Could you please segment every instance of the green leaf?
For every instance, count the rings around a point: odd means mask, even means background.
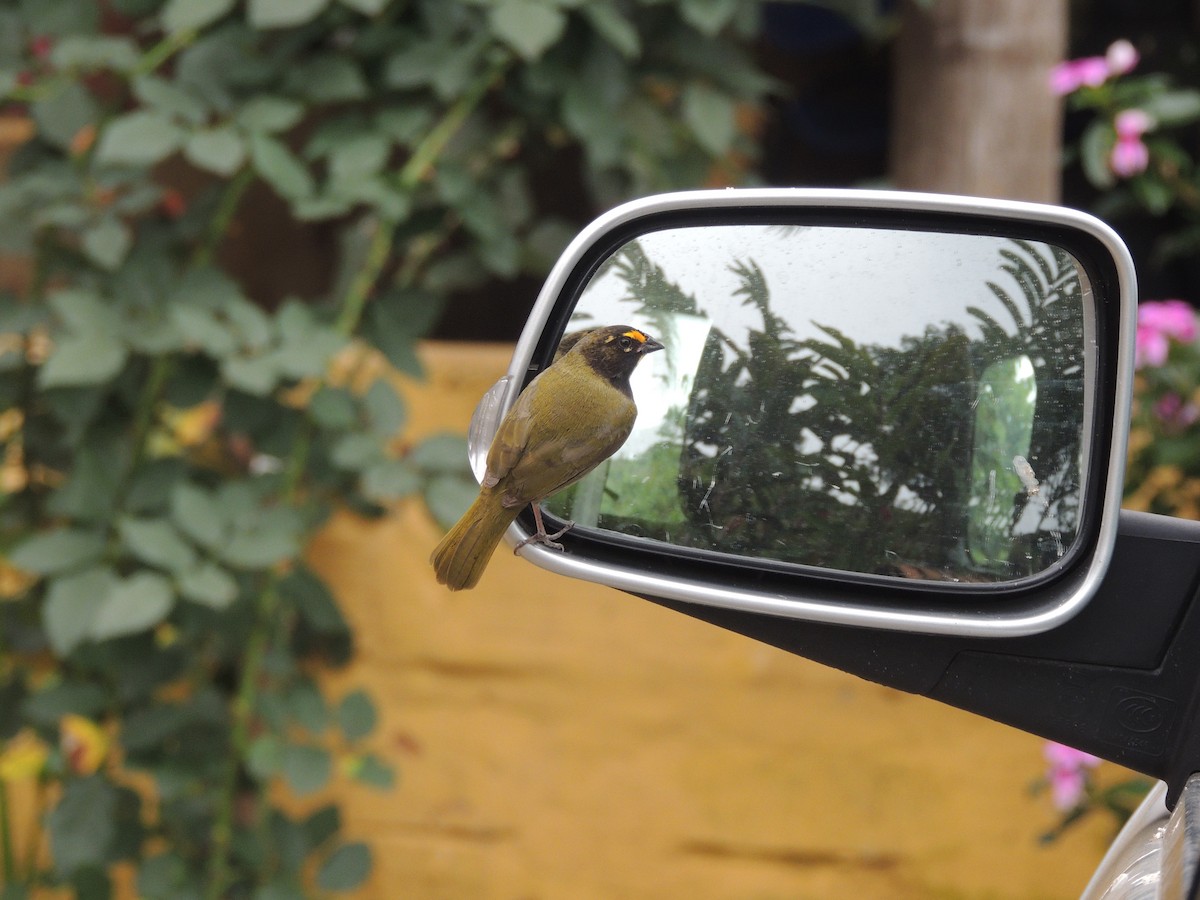
[[[162,743],[195,720],[193,704],[168,703],[150,705],[127,713],[122,723],[121,734],[121,743],[126,751],[136,753],[159,750]]]
[[[1158,127],[1175,127],[1193,122],[1200,117],[1200,91],[1192,89],[1160,91],[1146,98],[1141,105],[1141,109],[1152,117]]]
[[[225,569],[210,561],[205,561],[198,566],[179,575],[177,583],[180,594],[187,599],[219,611],[227,608],[238,596],[238,587],[235,578]]]
[[[82,249],[87,257],[103,269],[111,271],[119,267],[126,257],[132,245],[133,237],[131,230],[121,219],[109,215],[84,231],[82,237]]]
[[[566,14],[560,9],[540,0],[501,0],[497,5],[491,6],[489,19],[493,32],[528,61],[536,60],[561,37],[566,25]]]
[[[323,428],[335,431],[348,430],[357,423],[357,407],[354,396],[345,390],[322,385],[309,401],[308,410],[314,421]]]
[[[67,288],[54,292],[49,298],[49,303],[56,316],[71,330],[78,333],[85,333],[99,330],[110,334],[115,332],[116,317],[111,307],[92,291],[80,288]]]
[[[346,694],[338,706],[337,713],[337,721],[347,741],[354,742],[370,734],[376,728],[378,717],[374,704],[369,696],[362,689]]]
[[[79,83],[71,82],[67,86],[32,104],[31,113],[42,138],[58,149],[67,150],[81,129],[94,123],[99,115],[99,109],[88,91]]]
[[[222,361],[221,368],[222,374],[229,385],[255,396],[264,397],[270,394],[279,381],[280,372],[273,354],[262,353],[244,356],[231,356]]]
[[[267,733],[255,738],[251,743],[247,752],[246,763],[251,774],[262,782],[268,781],[277,775],[282,767],[285,746],[278,736]]]
[[[47,822],[55,870],[60,878],[69,878],[72,873],[86,865],[103,865],[108,862],[108,855],[116,833],[117,790],[102,775],[97,774],[88,777],[67,780],[61,799],[50,814]]]
[[[300,551],[303,528],[303,522],[296,510],[286,507],[275,507],[239,515],[226,506],[225,515],[234,525],[234,530],[225,544],[217,550],[218,556],[225,562],[236,568],[256,569],[269,567],[283,560],[295,557]]]
[[[384,379],[380,378],[373,383],[363,398],[363,404],[372,429],[377,436],[384,439],[392,438],[401,430],[407,419],[407,409],[403,399],[392,385]]]
[[[30,695],[22,705],[21,712],[32,724],[46,728],[56,728],[63,716],[71,713],[94,719],[100,716],[109,702],[105,690],[95,684],[66,681],[61,681]]]
[[[60,69],[94,69],[107,68],[122,72],[132,70],[137,64],[140,54],[135,43],[128,37],[96,35],[75,35],[62,38],[53,48],[50,57],[51,64]]]
[[[234,7],[236,0],[168,0],[161,12],[164,29],[170,33],[194,29],[201,29],[213,23],[225,15]]]
[[[314,377],[324,375],[332,358],[347,345],[347,338],[336,330],[318,321],[309,306],[290,299],[279,309],[276,318],[278,345],[275,355],[275,362],[281,372],[295,378]]]
[[[184,146],[184,155],[193,165],[222,176],[232,175],[241,167],[246,158],[246,148],[243,139],[235,129],[229,126],[222,126],[214,128],[196,131],[189,136]]]
[[[682,0],[680,9],[683,19],[703,34],[710,37],[714,36],[730,21],[737,11],[739,0]]]
[[[379,297],[367,307],[363,329],[364,334],[386,357],[391,365],[399,371],[419,378],[423,372],[416,350],[418,337],[431,327],[444,306],[444,301],[437,297],[416,292],[386,294]]]
[[[344,470],[356,471],[384,459],[384,449],[379,438],[372,434],[350,433],[338,440],[331,452],[331,459],[335,466]]]
[[[248,0],[248,19],[251,27],[265,29],[290,27],[303,24],[314,18],[328,6],[330,0]]]
[[[287,783],[296,794],[303,795],[312,793],[325,787],[331,777],[332,763],[329,753],[321,747],[299,744],[290,744],[284,748],[280,767]]]
[[[1175,200],[1175,192],[1171,187],[1156,177],[1149,174],[1142,174],[1130,180],[1130,187],[1134,194],[1151,213],[1157,216],[1165,214]]]
[[[8,555],[8,560],[19,569],[36,574],[47,575],[61,573],[98,561],[104,553],[105,539],[101,533],[70,528],[63,528],[35,534],[18,543]]]
[[[383,170],[387,162],[391,148],[391,140],[377,133],[370,133],[356,136],[339,143],[329,155],[330,176],[336,180],[348,180],[374,176]]]
[[[316,810],[303,821],[302,826],[306,847],[310,849],[320,848],[337,835],[342,826],[340,809],[336,804],[328,804]]]
[[[107,595],[100,603],[90,624],[89,635],[97,641],[142,632],[162,622],[170,612],[174,602],[174,594],[169,581],[160,574],[144,571],[116,583],[110,588]]]
[[[345,6],[367,16],[375,16],[382,12],[390,0],[338,0]]]
[[[256,170],[267,183],[282,197],[287,200],[296,200],[311,196],[314,190],[314,183],[311,175],[308,171],[282,142],[262,134],[253,134],[250,141],[251,157]]]
[[[368,499],[379,502],[393,501],[415,493],[420,488],[421,484],[418,472],[408,460],[400,459],[385,459],[366,466],[362,473],[361,490]]]
[[[692,83],[685,88],[682,103],[683,118],[704,148],[715,156],[728,152],[736,134],[735,112],[733,103],[728,96],[699,83]]]
[[[182,539],[168,519],[149,519],[123,518],[118,524],[118,532],[126,549],[140,560],[174,573],[179,573],[194,566],[197,558],[195,550]]]
[[[78,573],[55,578],[49,585],[42,611],[42,624],[51,647],[59,657],[66,657],[88,636],[95,613],[117,583],[116,575],[109,568],[97,567]]]
[[[143,75],[133,79],[132,86],[135,95],[142,104],[168,116],[178,118],[192,125],[202,125],[209,117],[209,107],[202,98],[186,86],[156,75]]]
[[[68,337],[57,342],[52,353],[38,372],[38,384],[44,388],[94,385],[110,381],[123,369],[128,355],[128,350],[122,343],[108,333],[94,333]]]
[[[280,593],[284,598],[292,603],[307,625],[320,634],[335,635],[348,633],[348,626],[338,608],[334,598],[325,584],[307,569],[298,568],[287,575],[280,583]]]
[[[1115,141],[1115,133],[1111,124],[1101,120],[1093,121],[1085,130],[1080,140],[1081,162],[1085,175],[1094,186],[1105,189],[1115,186],[1116,179],[1109,165],[1109,160]]]
[[[226,539],[226,523],[216,500],[208,491],[187,483],[179,483],[173,488],[170,504],[172,521],[182,532],[202,546],[210,549],[220,546]]]
[[[134,475],[125,504],[126,509],[134,513],[149,515],[166,512],[169,506],[170,496],[174,486],[183,479],[186,466],[180,458],[166,457],[150,461],[139,468]]]
[[[424,491],[424,499],[430,512],[438,523],[445,529],[452,527],[467,510],[479,493],[479,487],[471,478],[442,475],[431,478]]]
[[[365,99],[370,93],[371,89],[356,61],[349,56],[327,53],[312,58],[292,68],[287,74],[286,87],[312,104],[324,104],[343,103]]]
[[[315,685],[306,680],[298,683],[288,692],[285,699],[290,717],[297,724],[315,736],[320,734],[327,728],[329,721],[329,710],[324,698]]]
[[[81,4],[65,0],[27,0],[19,3],[6,3],[7,10],[20,10],[22,30],[31,35],[45,35],[56,36],[79,33],[84,34],[94,33],[99,27],[100,10],[93,4]],[[11,20],[5,24],[11,26]]]
[[[350,770],[350,774],[356,781],[379,789],[390,790],[395,784],[396,776],[392,767],[373,754],[367,753],[353,760]]]
[[[304,114],[304,106],[296,101],[283,97],[260,93],[255,95],[242,106],[236,115],[236,122],[242,128],[251,133],[274,134],[288,130],[300,122]]]
[[[460,434],[440,433],[426,439],[414,448],[409,459],[423,471],[427,473],[449,473],[463,476],[469,472],[468,450],[466,438]]]
[[[187,889],[191,886],[186,862],[174,853],[166,852],[144,859],[138,868],[137,881],[137,896],[149,900],[171,900],[184,896],[195,896],[198,892],[187,893]]]
[[[582,12],[596,31],[626,59],[636,59],[641,53],[641,40],[635,27],[620,11],[615,5],[591,3],[584,7]]]
[[[150,166],[162,161],[180,148],[184,136],[182,130],[165,114],[151,110],[136,110],[114,118],[101,133],[96,149],[97,163],[109,165]]]
[[[341,845],[326,858],[317,873],[317,884],[322,890],[333,891],[347,891],[356,889],[364,883],[370,873],[372,862],[370,848],[365,844],[358,841]]]
[[[73,468],[66,482],[55,490],[47,505],[48,510],[55,515],[73,518],[80,521],[108,524],[119,489],[119,473],[125,447],[117,435],[106,437],[94,437],[78,446]]]

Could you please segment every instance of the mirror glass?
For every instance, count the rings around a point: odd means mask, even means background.
[[[825,225],[724,224],[673,228],[639,235],[603,261],[584,287],[566,333],[614,323],[641,327],[667,346],[641,363],[632,384],[639,412],[635,429],[623,448],[582,482],[546,501],[545,509],[562,520],[631,537],[702,551],[850,572],[957,584],[1010,582],[1043,573],[1069,555],[1078,531],[1088,452],[1090,393],[1095,367],[1092,290],[1082,265],[1062,247],[1004,236]]]

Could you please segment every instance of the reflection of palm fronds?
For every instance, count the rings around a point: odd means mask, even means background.
[[[628,243],[612,258],[617,272],[627,286],[626,299],[638,305],[639,312],[653,320],[666,317],[670,314],[685,313],[695,315],[700,315],[694,296],[686,293],[675,283],[669,280],[661,266],[649,259],[640,243],[636,240]]]
[[[1020,287],[1025,303],[1024,311],[1008,292],[993,280],[986,285],[1005,309],[1012,321],[1011,329],[1003,327],[994,317],[975,306],[966,309],[978,322],[984,337],[983,346],[992,360],[1010,358],[1034,350],[1068,350],[1076,352],[1082,341],[1082,320],[1077,307],[1081,291],[1077,264],[1062,248],[1052,248],[1051,259],[1028,241],[1012,240],[1021,253],[1005,248],[998,251],[1004,262],[998,267]]]

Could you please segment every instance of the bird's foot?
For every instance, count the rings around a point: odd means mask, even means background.
[[[556,540],[573,528],[575,522],[569,522],[565,527],[552,534],[547,534],[544,529],[540,529],[514,547],[514,556],[527,544],[536,543],[556,551],[563,551],[564,546]]]

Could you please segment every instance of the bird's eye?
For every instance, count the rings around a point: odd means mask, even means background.
[[[627,351],[630,349],[633,343],[632,339],[626,336],[622,336],[619,340],[619,345],[623,351]]]

